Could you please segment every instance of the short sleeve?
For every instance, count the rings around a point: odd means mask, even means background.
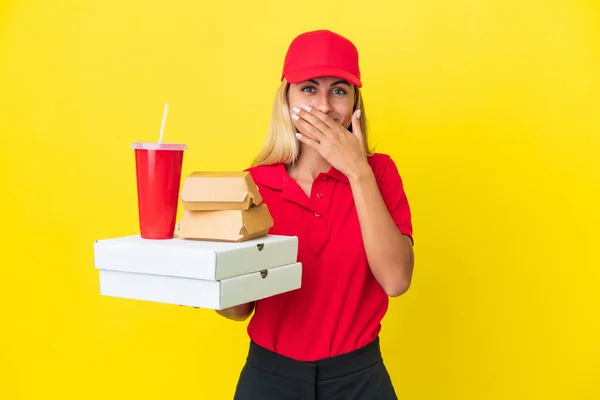
[[[404,189],[404,185],[396,164],[391,157],[385,155],[378,178],[380,191],[387,207],[400,232],[410,237],[414,245],[412,218],[409,203]]]

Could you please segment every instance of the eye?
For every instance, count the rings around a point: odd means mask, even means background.
[[[332,93],[335,95],[344,95],[346,94],[346,90],[345,92],[344,90],[340,88],[337,88],[332,91]]]
[[[304,87],[301,91],[307,93],[313,93],[315,91],[314,87],[308,86]]]

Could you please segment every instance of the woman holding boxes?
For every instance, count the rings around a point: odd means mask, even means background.
[[[410,287],[413,268],[413,248],[411,213],[400,175],[394,162],[388,155],[371,152],[368,146],[366,118],[360,90],[361,84],[357,49],[349,40],[330,31],[323,30],[304,33],[293,40],[286,54],[280,86],[275,98],[269,136],[250,171],[274,220],[272,234],[297,236],[299,241],[298,260],[303,263],[302,289],[217,312],[232,320],[245,320],[252,314],[248,327],[250,350],[236,389],[235,400],[305,399],[384,400],[397,398],[380,351],[379,340],[382,319],[387,311],[389,298],[402,295]]]

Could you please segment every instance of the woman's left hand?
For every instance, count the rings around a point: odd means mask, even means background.
[[[326,114],[313,107],[307,107],[300,109],[295,107],[292,116],[299,131],[306,132],[316,139],[310,138],[300,133],[295,134],[299,140],[319,152],[324,159],[329,162],[332,166],[351,179],[368,167],[367,157],[364,144],[364,136],[360,126],[360,110],[355,111],[352,117],[352,133]]]

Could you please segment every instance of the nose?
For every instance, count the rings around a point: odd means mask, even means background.
[[[325,92],[319,94],[318,98],[316,100],[316,104],[313,105],[322,112],[327,114],[333,111],[333,107],[331,105],[330,100],[329,93]]]

